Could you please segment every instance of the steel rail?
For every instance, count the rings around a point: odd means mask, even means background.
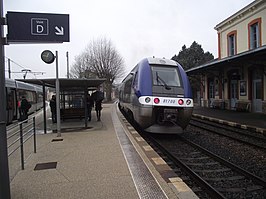
[[[234,137],[230,135],[216,131],[213,130],[206,127],[201,126],[196,124],[193,124],[191,121],[189,124],[196,127],[210,132],[213,133],[235,140],[242,143],[247,144],[251,146],[252,146],[263,149],[264,151],[266,148],[265,146],[261,146],[257,144],[243,140],[239,138]],[[220,128],[220,127],[209,124],[207,124],[203,122],[204,124],[212,126],[216,128]],[[251,137],[254,139],[259,139],[258,137],[248,136]],[[231,131],[232,130],[226,129],[223,130]],[[242,134],[242,136],[247,136],[244,134]],[[200,121],[196,121],[200,123],[202,122]],[[234,133],[238,133],[239,134],[238,132],[234,132]]]
[[[208,121],[198,118],[193,117],[192,116],[191,121],[195,121],[206,124],[207,125],[215,127],[221,128],[228,131],[233,131],[233,132],[238,134],[240,135],[244,135],[248,137],[250,137],[256,139],[261,139],[265,141],[266,143],[266,137],[255,135],[259,133],[256,132],[256,133],[252,131],[250,131],[246,129],[242,128],[238,128],[235,126],[226,126],[221,123],[218,123],[214,121]],[[244,131],[246,131],[253,132],[253,134],[243,132]],[[238,130],[233,130],[236,129]],[[242,132],[238,132],[241,131],[242,131]]]
[[[182,140],[183,140],[190,145],[200,150],[204,153],[210,156],[214,159],[220,162],[226,166],[234,170],[234,171],[239,173],[251,179],[256,183],[266,188],[266,180],[263,179],[255,175],[254,175],[248,171],[232,163],[217,155],[211,152],[204,148],[193,142],[188,140],[185,138],[181,136]]]
[[[155,144],[163,153],[167,155],[167,157],[187,173],[195,180],[197,184],[201,186],[212,198],[223,199],[227,198],[226,197],[218,191],[207,182],[191,169],[182,161],[174,156],[172,154],[153,138],[150,136],[149,135],[149,139],[151,139],[153,144]]]

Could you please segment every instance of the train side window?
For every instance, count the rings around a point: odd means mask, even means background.
[[[27,91],[26,94],[26,96],[25,96],[28,101],[28,102],[33,103],[34,103],[34,93],[31,91]]]
[[[125,92],[126,94],[130,94],[131,92],[131,88],[133,77],[129,78],[125,83]]]
[[[133,84],[133,88],[136,89],[138,88],[138,72],[136,72],[134,78]]]
[[[38,99],[37,97],[38,102],[42,102],[43,98],[43,94],[41,93],[37,93],[38,97]]]

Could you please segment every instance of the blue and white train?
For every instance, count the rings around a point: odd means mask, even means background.
[[[43,107],[43,94],[42,87],[40,86],[36,86],[31,84],[25,83],[11,79],[5,79],[6,97],[6,114],[7,124],[11,124],[13,120],[15,120],[19,119],[19,111],[18,104],[22,97],[23,96],[30,102],[31,106],[31,107],[28,113],[30,114]]]
[[[193,104],[192,93],[188,77],[180,64],[172,60],[156,58],[145,58],[137,64],[131,72],[125,78],[122,82],[119,88],[119,108],[128,115],[131,120],[136,122],[140,127],[146,131],[154,133],[166,133],[175,134],[182,133],[188,124],[190,120],[193,110]]]

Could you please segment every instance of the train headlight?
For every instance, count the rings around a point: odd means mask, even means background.
[[[183,105],[184,103],[183,99],[179,99],[178,102],[179,105]]]
[[[154,98],[154,103],[157,104],[160,102],[159,98]]]
[[[186,103],[188,105],[190,105],[192,101],[191,100],[187,100]]]
[[[152,100],[151,99],[150,97],[146,97],[145,100],[146,103],[148,103]]]

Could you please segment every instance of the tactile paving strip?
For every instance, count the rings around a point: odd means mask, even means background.
[[[160,199],[166,199],[167,197],[152,175],[147,167],[139,155],[129,139],[124,131],[123,127],[122,127],[116,114],[112,114],[112,118],[117,135],[118,138],[122,149],[128,164],[128,166],[131,172],[136,188],[141,199],[147,198]]]

